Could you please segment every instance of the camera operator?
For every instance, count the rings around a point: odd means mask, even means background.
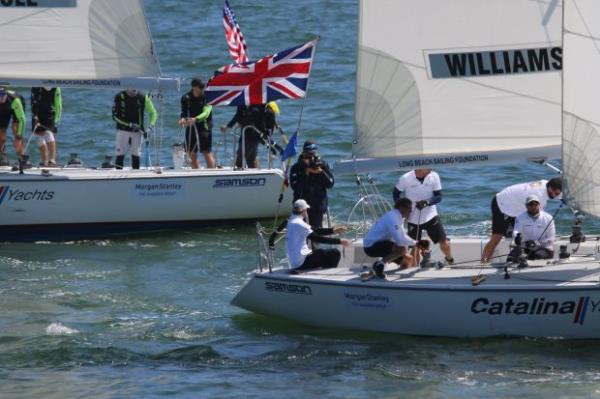
[[[292,166],[290,173],[290,184],[294,193],[293,200],[304,199],[310,206],[308,213],[309,223],[313,229],[322,228],[323,215],[327,210],[328,203],[327,190],[333,187],[334,183],[334,178],[328,166],[319,156],[317,152],[319,148],[315,141],[309,140],[303,144],[303,151],[299,157],[297,163]]]

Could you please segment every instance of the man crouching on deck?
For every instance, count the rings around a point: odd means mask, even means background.
[[[325,235],[340,234],[346,231],[346,227],[328,228],[319,228],[314,232],[309,224],[305,221],[308,215],[308,210],[310,207],[305,200],[301,199],[294,202],[292,214],[287,223],[286,246],[288,258],[291,264],[291,273],[319,268],[336,268],[341,257],[340,251],[334,248],[330,249],[324,249],[316,248],[311,250],[308,245],[307,240],[321,243],[347,246],[351,243],[345,239],[324,237]]]
[[[381,216],[371,228],[363,240],[364,250],[368,256],[376,258],[381,257],[382,259],[375,262],[373,266],[373,270],[378,278],[385,278],[384,268],[386,262],[393,261],[398,264],[403,268],[414,267],[414,259],[407,249],[410,246],[414,246],[417,242],[407,235],[403,227],[404,221],[410,215],[412,208],[412,201],[407,198],[400,198],[395,203],[394,209]],[[418,242],[419,247],[425,247],[426,239]]]

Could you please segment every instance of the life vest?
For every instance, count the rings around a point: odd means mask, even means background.
[[[129,96],[125,91],[121,91],[115,98],[115,102],[113,111],[113,115],[121,121],[127,123],[127,125],[123,124],[116,120],[116,125],[117,129],[127,131],[132,131],[128,124],[133,123],[138,125],[143,129],[145,105],[146,96],[141,92],[137,92],[135,96]]]

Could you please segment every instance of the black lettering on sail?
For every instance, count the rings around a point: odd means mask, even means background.
[[[507,51],[503,51],[503,56],[505,71],[507,73],[511,73],[511,72],[510,53]]]
[[[452,77],[461,76],[465,76],[466,72],[466,54],[462,53],[463,54],[444,54],[444,58],[446,62],[448,69]]]
[[[562,48],[560,47],[555,47],[550,50],[550,55],[553,60],[552,65],[553,69],[562,69]]]
[[[488,75],[490,74],[490,70],[486,69],[484,63],[483,54],[481,53],[476,53],[479,75]]]
[[[550,70],[548,49],[543,48],[541,49],[528,49],[527,52],[530,67],[532,71],[546,71]]]
[[[528,72],[528,70],[527,65],[522,52],[520,51],[514,51],[513,65],[512,69],[514,73],[527,72]]]
[[[490,60],[492,72],[494,74],[503,74],[504,72],[505,71],[501,68],[499,68],[498,63],[496,58],[496,54],[494,52],[490,52],[489,54],[490,56]]]
[[[477,70],[476,70],[474,54],[469,52],[467,56],[468,58],[470,70],[470,75],[473,76],[477,75]]]

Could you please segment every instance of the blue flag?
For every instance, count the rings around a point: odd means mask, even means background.
[[[281,161],[285,161],[290,158],[295,156],[297,153],[296,149],[298,132],[297,130],[291,137],[283,152],[281,156]]]

